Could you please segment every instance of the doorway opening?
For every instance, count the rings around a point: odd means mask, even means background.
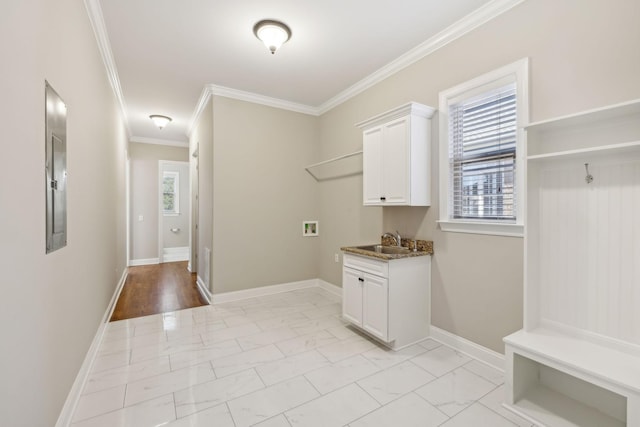
[[[190,179],[189,162],[159,160],[158,173],[158,257],[160,263],[182,261],[188,261],[190,256],[189,240],[190,236]]]

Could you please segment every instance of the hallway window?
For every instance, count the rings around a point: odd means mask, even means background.
[[[166,215],[175,215],[179,214],[179,173],[174,171],[164,171],[162,184],[163,186],[163,213]]]

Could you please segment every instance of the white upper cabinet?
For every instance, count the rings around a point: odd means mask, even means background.
[[[431,188],[430,160],[431,118],[436,110],[431,107],[412,102],[359,123],[357,126],[363,129],[363,195],[364,205],[381,206],[429,206],[431,202]]]

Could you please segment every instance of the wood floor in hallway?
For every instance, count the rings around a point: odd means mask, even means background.
[[[114,321],[184,309],[202,306],[208,304],[198,290],[196,282],[196,275],[191,273],[187,269],[187,261],[130,267],[126,281],[117,303],[110,321]]]

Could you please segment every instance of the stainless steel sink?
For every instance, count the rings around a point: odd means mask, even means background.
[[[364,246],[359,246],[355,248],[359,249],[374,252],[386,254],[405,254],[410,252],[409,248],[403,247],[394,246],[372,245],[368,245]]]

